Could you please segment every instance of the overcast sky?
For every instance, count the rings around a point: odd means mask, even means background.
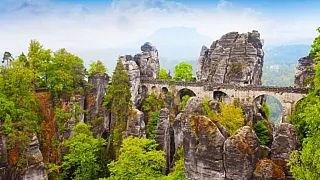
[[[260,32],[266,46],[289,44],[310,44],[316,35],[316,28],[320,26],[320,0],[258,0],[254,1],[244,0],[200,0],[194,1],[186,0],[69,0],[0,0],[0,52],[9,51],[16,55],[26,50],[30,39],[38,39],[45,47],[55,50],[63,47],[74,53],[79,53],[87,62],[99,58],[107,58],[107,54],[114,49],[114,53],[122,53],[127,50],[131,53],[138,51],[141,43],[147,41],[157,32],[166,29],[172,34],[163,38],[161,42],[168,43],[159,52],[172,48],[170,44],[179,45],[178,41],[184,44],[193,43],[188,41],[189,32],[206,40],[201,41],[209,46],[212,41],[219,38],[224,34],[231,31],[246,32],[256,29]],[[178,33],[183,29],[189,29],[185,35]],[[175,39],[175,35],[180,35],[180,39]],[[200,52],[200,47],[194,52]]]

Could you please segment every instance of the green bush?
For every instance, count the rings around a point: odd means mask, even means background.
[[[264,121],[258,121],[254,126],[254,130],[259,140],[260,144],[265,145],[267,145],[269,142],[270,141],[269,136],[270,133],[269,132],[268,125],[266,120],[262,120]]]

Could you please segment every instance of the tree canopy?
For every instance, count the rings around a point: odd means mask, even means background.
[[[142,139],[130,137],[123,141],[120,151],[120,153],[118,161],[113,161],[108,166],[111,173],[110,179],[158,179],[163,176],[162,171],[165,167],[165,160],[163,151],[156,150],[157,145],[154,140],[146,139]]]
[[[102,147],[105,142],[102,138],[94,138],[89,126],[85,124],[80,122],[73,129],[71,135],[67,140],[63,142],[63,145],[69,149],[66,155],[64,155],[63,160],[61,167],[62,167],[62,172],[61,177],[64,179],[70,179],[70,178],[79,180],[96,179],[99,171],[102,171],[101,166],[99,163],[99,158]]]
[[[112,130],[111,135],[111,139],[114,150],[115,155],[117,158],[118,153],[122,140],[122,132],[126,129],[128,115],[131,107],[131,95],[130,90],[129,77],[121,61],[118,60],[116,67],[113,73],[111,84],[108,86],[105,97],[105,102],[104,103],[111,115],[111,128]]]
[[[167,70],[163,68],[160,68],[160,71],[158,73],[157,78],[163,80],[170,80],[172,78],[169,73],[168,71],[167,73]]]
[[[90,76],[97,73],[98,74],[103,74],[107,73],[107,69],[104,65],[103,62],[102,62],[99,60],[96,61],[91,63],[89,68],[88,70],[89,76]]]
[[[175,66],[174,73],[174,79],[177,81],[193,81],[194,79],[193,74],[192,70],[193,72],[192,66],[191,64],[184,62],[182,62],[180,63]]]

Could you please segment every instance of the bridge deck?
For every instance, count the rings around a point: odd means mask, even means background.
[[[253,91],[262,91],[277,92],[296,93],[303,94],[307,94],[308,90],[308,88],[301,88],[289,86],[289,87],[268,86],[252,85],[242,86],[238,85],[226,84],[216,84],[208,82],[192,82],[176,81],[178,82],[164,80],[146,79],[142,79],[141,82],[143,84],[149,84],[168,85],[172,85],[188,87],[204,87],[205,90],[211,91],[215,89],[232,89],[244,91],[252,90]]]

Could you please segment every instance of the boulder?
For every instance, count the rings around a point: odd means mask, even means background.
[[[287,162],[289,161],[291,152],[297,149],[298,145],[297,134],[296,136],[296,131],[293,125],[286,123],[280,123],[282,124],[275,125],[273,133],[273,141],[271,147],[271,159],[279,165],[285,170],[286,175],[290,175],[289,170],[287,166]]]
[[[257,179],[270,179],[268,180],[275,179],[285,179],[285,174],[281,166],[277,165],[276,163],[269,159],[261,159],[256,165],[254,172],[254,178]]]
[[[45,166],[43,162],[43,157],[41,152],[39,148],[39,143],[38,139],[36,135],[33,135],[31,142],[25,152],[26,158],[28,162],[28,166],[26,167],[22,173],[22,176],[21,176],[23,180],[47,180],[48,178],[47,172]]]
[[[254,31],[246,33],[240,34],[237,32],[231,32],[224,35],[218,40],[213,42],[210,48],[203,46],[200,53],[198,60],[197,80],[201,81],[217,83],[224,83],[240,85],[261,85],[261,81],[263,61],[264,53],[262,49],[262,40],[260,39],[260,35],[258,31]]]
[[[315,63],[310,56],[306,56],[304,57],[303,57],[298,60],[298,64],[296,68],[295,75],[294,86],[299,87],[308,87],[309,85],[308,80],[310,80],[315,75],[315,71],[314,69]]]
[[[158,145],[158,149],[163,150],[165,154],[166,160],[166,164],[167,170],[166,168],[166,173],[168,172],[170,167],[171,167],[171,163],[173,159],[174,153],[174,137],[173,129],[170,124],[170,113],[168,109],[166,108],[164,108],[160,110],[158,121],[156,129],[156,141]]]
[[[187,119],[184,127],[183,128],[183,143],[185,159],[185,171],[186,179],[191,180],[225,179],[225,171],[223,165],[223,146],[225,138],[219,130],[217,126],[208,118],[204,116],[198,115],[190,115]]]
[[[227,139],[224,144],[224,165],[226,173],[226,179],[240,179],[242,180],[251,179],[254,170],[260,154],[260,145],[257,137],[252,128],[248,126],[244,126],[238,130],[235,134]]]
[[[143,112],[140,111],[136,109],[132,109],[134,110],[131,110],[128,117],[127,126],[127,132],[126,136],[142,137],[144,138],[146,137],[145,128],[144,116]]]

